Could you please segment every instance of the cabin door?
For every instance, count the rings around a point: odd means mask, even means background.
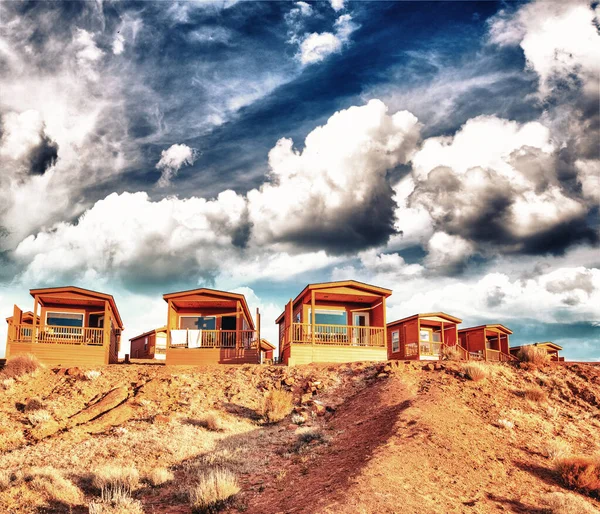
[[[222,346],[229,347],[236,347],[236,338],[237,320],[235,316],[223,316],[221,320],[221,327],[222,331],[228,331],[221,334],[221,342]]]
[[[353,344],[361,346],[368,346],[369,342],[369,332],[367,327],[369,326],[369,312],[354,312],[353,315]]]

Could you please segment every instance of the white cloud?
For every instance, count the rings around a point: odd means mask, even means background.
[[[528,65],[540,76],[540,95],[547,96],[559,81],[574,86],[573,76],[582,79],[586,93],[598,97],[598,79],[600,72],[600,36],[597,29],[598,18],[589,2],[582,0],[568,2],[553,2],[541,1],[533,2],[522,7],[511,17],[503,13],[496,17],[490,27],[491,42],[502,45],[515,44],[519,43],[524,52]]]
[[[578,159],[575,163],[576,168],[578,171],[578,179],[582,188],[582,193],[585,198],[600,205],[600,161],[596,159]]]
[[[161,170],[161,176],[158,182],[159,185],[163,187],[168,185],[170,181],[177,173],[182,166],[187,165],[193,165],[197,155],[197,151],[184,144],[174,144],[166,150],[162,150],[160,159],[156,166],[157,169]]]
[[[447,234],[443,232],[436,232],[429,240],[427,246],[428,254],[424,262],[428,268],[439,269],[447,269],[451,270],[462,265],[474,252],[474,245],[468,241],[459,236]]]
[[[311,15],[313,11],[311,6],[307,3],[302,1],[300,1],[295,4],[300,10],[300,13],[304,16],[309,16]]]
[[[338,11],[344,8],[345,0],[330,0],[331,6],[335,11]]]
[[[113,41],[112,48],[113,54],[118,55],[122,54],[124,50],[124,43],[125,39],[123,35],[121,34],[116,34]]]
[[[330,55],[334,53],[340,53],[344,45],[348,43],[350,36],[358,27],[352,20],[352,16],[348,15],[339,16],[334,25],[335,32],[312,33],[306,35],[302,38],[292,38],[292,41],[299,39],[300,43],[299,51],[297,55],[298,60],[304,65],[314,64],[322,61]]]

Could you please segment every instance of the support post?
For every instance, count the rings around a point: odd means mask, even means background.
[[[445,346],[445,338],[444,327],[444,323],[442,320],[441,325],[441,346],[439,356],[439,360],[442,360],[442,356],[443,350]]]
[[[237,299],[236,306],[236,341],[235,345],[236,349],[241,347],[240,346],[240,329],[241,321],[240,312],[241,302]]]
[[[103,346],[105,354],[104,358],[105,364],[110,364],[110,347],[111,343],[110,338],[110,325],[111,327],[110,318],[111,314],[109,308],[109,302],[105,301],[104,315],[103,340]]]
[[[417,340],[418,360],[421,360],[421,346],[420,341],[421,343],[420,336],[420,319],[421,318],[417,317]]]
[[[257,306],[256,313],[256,318],[257,340],[257,347],[258,351],[259,363],[261,364],[263,363],[261,347],[261,318],[259,309]]]
[[[37,327],[38,309],[39,299],[37,295],[34,298],[33,320],[32,321],[32,331],[31,342],[35,344],[38,340],[37,335]]]
[[[386,313],[386,296],[382,297],[382,307],[381,305],[382,310],[383,332],[382,336],[384,345],[385,346],[387,347],[387,329],[386,322],[387,318]]]
[[[311,289],[311,341],[313,348],[315,344],[315,322],[316,318],[315,307],[315,291]]]

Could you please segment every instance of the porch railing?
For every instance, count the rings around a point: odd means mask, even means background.
[[[442,343],[440,342],[420,341],[420,355],[424,356],[428,356],[439,357],[441,353]]]
[[[200,330],[183,329],[179,330],[170,330],[171,340],[170,348],[242,348],[249,349],[255,345],[257,336],[256,330]]]
[[[9,326],[9,338],[12,343],[37,343],[54,344],[103,346],[104,328],[82,327],[70,327],[47,325],[36,326],[34,330],[32,325],[21,324]]]
[[[314,324],[314,335],[312,329],[313,325],[309,323],[293,323],[289,328],[291,332],[289,339],[291,343],[310,344],[312,343],[320,345],[347,346],[385,347],[385,327],[370,327],[346,325],[336,325]]]

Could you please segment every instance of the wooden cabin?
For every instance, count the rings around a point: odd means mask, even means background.
[[[385,306],[387,298],[392,294],[391,290],[350,280],[307,285],[294,300],[290,300],[282,314],[275,320],[279,327],[279,340],[280,362],[289,365],[304,364],[314,362],[382,361],[388,359],[385,341]]]
[[[165,360],[166,354],[167,327],[165,326],[141,334],[130,339],[130,357],[136,359],[150,359]]]
[[[259,346],[260,350],[260,364],[273,364],[275,346],[267,340],[261,337]]]
[[[458,331],[461,346],[466,349],[470,360],[505,361],[514,360],[510,352],[509,336],[512,334],[511,330],[500,324],[488,324],[462,329]]]
[[[6,352],[7,358],[24,354],[33,354],[43,363],[53,366],[94,366],[118,362],[120,340],[123,324],[113,296],[73,286],[33,289],[29,291],[34,300],[34,310],[23,313],[15,304],[13,316],[7,319],[9,325]]]
[[[562,346],[551,342],[538,342],[533,344],[533,346],[544,348],[550,356],[551,361],[564,362],[564,357],[560,356],[559,352],[563,350]],[[510,352],[513,357],[518,358],[519,351],[522,347],[527,345],[523,345],[521,346],[515,346],[510,348]]]
[[[443,347],[455,347],[460,353],[460,357],[466,360],[466,352],[458,343],[458,326],[462,321],[461,319],[442,312],[428,313],[417,314],[391,322],[387,324],[387,341],[388,359],[409,360],[439,360],[443,358]]]
[[[182,365],[259,363],[260,315],[257,309],[257,325],[253,320],[244,295],[204,288],[166,294],[162,296],[168,305],[167,330],[166,364]]]

